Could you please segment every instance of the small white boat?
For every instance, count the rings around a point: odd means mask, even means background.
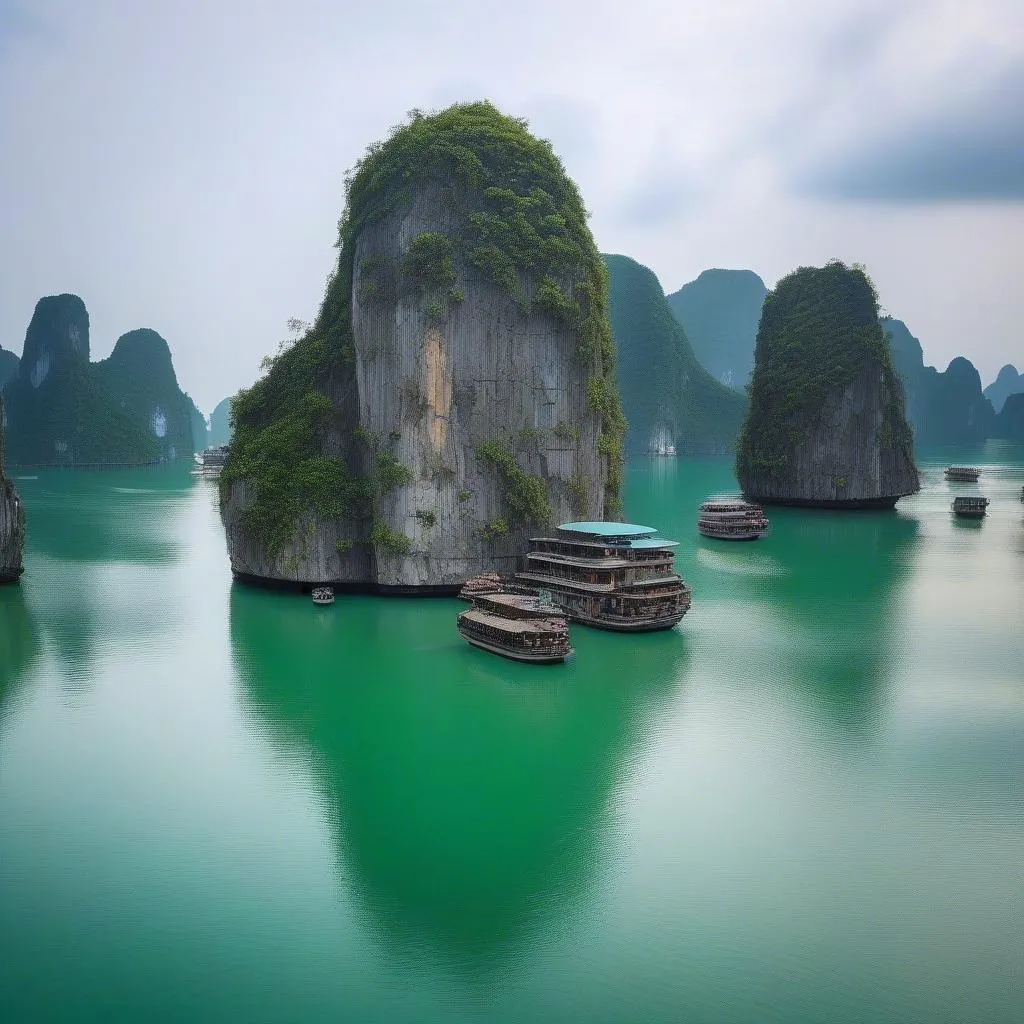
[[[332,587],[326,586],[313,588],[311,596],[313,603],[318,606],[326,606],[335,603],[335,595]]]
[[[227,460],[229,447],[225,445],[206,449],[202,452],[193,454],[196,465],[193,474],[199,476],[219,476]]]

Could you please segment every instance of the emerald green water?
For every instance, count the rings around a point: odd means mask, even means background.
[[[572,628],[576,657],[564,667],[520,666],[468,648],[454,630],[457,601],[341,598],[333,608],[231,585],[212,486],[176,469],[113,473],[45,473],[17,481],[31,520],[24,585],[0,590],[0,1021],[912,1021],[1020,1021],[1024,1016],[1024,449],[995,445],[922,459],[925,489],[889,514],[773,510],[766,541],[729,545],[696,537],[696,505],[707,496],[736,489],[728,461],[646,461],[629,471],[627,513],[681,540],[677,565],[694,590],[694,607],[676,631],[633,637]],[[979,525],[952,520],[942,466],[952,460],[980,462],[991,514]]]

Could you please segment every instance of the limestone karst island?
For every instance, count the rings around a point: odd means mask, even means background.
[[[220,488],[232,568],[241,579],[360,585],[382,590],[453,590],[482,570],[514,571],[532,533],[571,519],[612,516],[621,507],[623,419],[616,385],[605,272],[586,223],[582,199],[549,145],[485,102],[414,117],[364,156],[348,186],[338,242],[339,257],[316,321],[305,336],[275,359],[266,376],[233,400],[234,436]]]
[[[888,343],[879,320],[877,295],[863,270],[833,262],[822,268],[802,268],[783,278],[765,299],[756,344],[749,410],[737,445],[736,475],[744,493],[762,502],[838,508],[885,508],[919,489],[912,434],[905,415],[903,389],[892,364]]]

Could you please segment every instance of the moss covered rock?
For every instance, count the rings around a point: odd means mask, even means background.
[[[801,268],[782,279],[765,300],[757,338],[749,411],[741,433],[736,465],[739,482],[747,495],[763,502],[831,507],[891,507],[898,498],[919,490],[911,430],[904,414],[904,396],[879,319],[876,293],[864,271],[835,261],[822,268]]]
[[[614,350],[606,311],[607,283],[579,194],[549,145],[487,103],[474,103],[427,115],[416,112],[385,141],[370,148],[347,183],[347,202],[339,233],[339,259],[314,326],[272,361],[264,378],[234,398],[231,456],[222,480],[222,504],[233,568],[241,578],[361,584],[384,588],[449,588],[482,569],[512,569],[530,534],[561,520],[617,510],[624,423],[614,382]]]
[[[25,534],[25,516],[19,497],[12,482],[5,475],[4,452],[5,412],[2,395],[0,397],[0,584],[15,582],[20,578],[23,570],[23,553]]]
[[[673,314],[654,272],[624,255],[604,256],[609,275],[609,308],[618,354],[617,376],[625,415],[628,422],[627,445],[630,451],[643,455],[672,443],[680,454],[721,454],[732,450],[745,413],[746,398],[717,381],[698,363],[685,331]]]

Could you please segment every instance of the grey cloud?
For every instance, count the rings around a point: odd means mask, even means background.
[[[1024,200],[1024,61],[998,76],[989,86],[960,107],[938,111],[916,123],[889,125],[876,132],[863,132],[843,147],[797,174],[797,190],[828,199],[915,203],[956,200]]]

